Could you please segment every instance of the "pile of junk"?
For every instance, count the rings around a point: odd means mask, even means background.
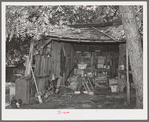
[[[105,66],[104,68],[105,58],[106,57],[98,56],[97,59],[95,55],[94,57],[96,58],[91,58],[94,56],[89,52],[83,52],[78,51],[78,62],[77,67],[74,68],[73,76],[69,77],[67,81],[69,83],[68,88],[69,88],[73,89],[75,94],[84,93],[91,95],[95,95],[94,94],[97,88],[98,89],[107,89],[108,91],[109,87],[108,82],[109,80],[107,72],[109,71]]]
[[[110,89],[113,92],[117,92],[117,87],[113,87],[117,85],[118,81],[117,79],[109,80],[108,75],[108,73],[109,69],[105,67],[102,63],[104,63],[104,58],[101,56],[96,59],[91,64],[90,55],[87,54],[87,56],[79,61],[78,62],[77,67],[75,67],[71,76],[67,80],[65,85],[61,85],[61,81],[62,79],[63,78],[54,76],[55,75],[51,73],[50,80],[46,86],[46,87],[43,93],[39,92],[39,91],[32,67],[31,70],[32,75],[27,79],[31,79],[29,81],[25,78],[19,76],[18,80],[16,80],[15,85],[13,83],[13,88],[10,84],[8,85],[7,83],[6,97],[6,101],[14,107],[12,108],[18,108],[24,103],[28,104],[31,96],[35,96],[35,98],[37,98],[39,103],[41,103],[45,101],[53,95],[58,95],[79,94],[86,93],[84,94],[94,95],[97,90],[102,90],[103,88],[103,92]],[[10,99],[10,94],[12,95],[12,87],[13,89],[13,95]],[[27,92],[28,87],[29,89],[29,93]]]

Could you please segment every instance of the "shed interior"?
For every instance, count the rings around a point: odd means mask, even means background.
[[[90,86],[88,83],[86,87],[91,87],[92,85],[96,87],[104,87],[104,84],[107,89],[109,88],[109,84],[112,85],[111,82],[109,83],[110,79],[115,79],[115,82],[114,80],[112,81],[114,85],[118,84],[119,69],[118,71],[119,65],[119,45],[125,45],[125,43],[109,43],[99,42],[101,43],[93,42],[78,42],[53,40],[47,45],[45,47],[42,54],[39,54],[35,56],[35,75],[37,78],[37,83],[40,90],[40,91],[44,91],[45,90],[45,86],[47,86],[49,79],[49,73],[52,79],[53,74],[55,76],[54,77],[58,78],[59,86],[56,87],[58,87],[61,85],[69,86],[70,88],[74,90],[74,92],[78,91],[79,89],[73,85],[71,86],[72,81],[73,77],[77,82],[78,77],[85,78],[90,78]],[[87,91],[91,91],[92,87],[88,90],[85,88],[82,90]],[[98,84],[95,83],[98,82]],[[85,85],[80,85],[83,86]],[[75,87],[73,88],[70,87]]]

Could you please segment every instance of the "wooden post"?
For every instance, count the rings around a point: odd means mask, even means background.
[[[91,52],[91,71],[93,74],[93,69],[94,57],[94,52]]]
[[[127,71],[126,69],[127,75],[127,103],[130,104],[130,90],[129,77],[129,69],[128,56],[128,45],[126,43],[126,65]]]
[[[27,59],[26,69],[25,72],[25,76],[27,76],[31,73],[32,63],[33,56],[34,44],[34,40],[31,40],[30,46],[29,57]]]

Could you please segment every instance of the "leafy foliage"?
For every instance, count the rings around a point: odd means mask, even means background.
[[[17,50],[21,51],[22,54],[28,53],[28,50],[24,51],[29,45],[31,39],[38,40],[40,40],[41,36],[42,35],[43,35],[47,36],[53,28],[51,27],[55,26],[58,27],[63,28],[70,24],[92,23],[109,22],[121,17],[120,11],[119,10],[119,6],[101,6],[93,5],[89,6],[75,5],[75,6],[70,5],[54,6],[49,5],[45,6],[6,6],[6,32],[7,50],[11,50],[11,46],[13,50],[11,51]],[[136,13],[136,18],[138,26],[139,31],[143,34],[143,7],[141,6],[134,6]],[[114,35],[118,35],[117,38],[121,38],[125,35],[124,34],[121,26],[117,28],[112,28],[111,31],[112,31]],[[118,33],[119,34],[114,34],[114,33]]]
[[[23,40],[26,36],[26,34],[34,37],[38,37],[41,33],[44,34],[49,30],[50,25],[56,25],[61,26],[71,24],[89,23],[102,22],[106,22],[111,21],[117,17],[118,15],[117,10],[118,12],[118,7],[116,6],[70,6],[66,6],[62,5],[64,6],[7,6],[6,9],[6,18],[7,22],[6,27],[6,35],[11,37],[15,35]]]

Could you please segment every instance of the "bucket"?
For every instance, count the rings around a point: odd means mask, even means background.
[[[118,85],[109,86],[111,87],[111,92],[113,93],[118,92]]]

